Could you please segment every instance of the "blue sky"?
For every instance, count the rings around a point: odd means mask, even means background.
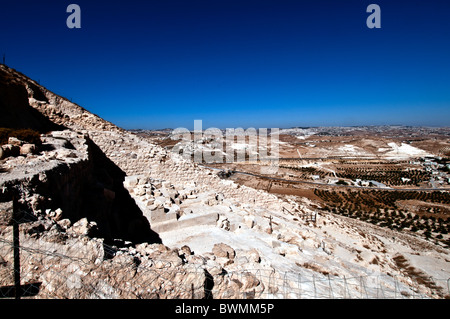
[[[85,1],[81,0],[35,1],[2,1],[0,13],[0,54],[6,53],[6,64],[29,76],[56,93],[71,99],[92,112],[124,128],[147,128],[184,127],[192,129],[196,119],[203,119],[203,127],[225,128],[403,124],[410,125],[450,126],[450,0],[419,1],[343,0],[290,1],[286,0],[173,0]],[[381,29],[369,29],[366,25],[367,5],[377,3],[381,9]],[[73,2],[81,7],[81,29],[68,29],[66,8]]]

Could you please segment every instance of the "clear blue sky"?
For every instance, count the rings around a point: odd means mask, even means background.
[[[8,65],[29,76],[56,93],[71,99],[92,112],[124,128],[146,128],[185,127],[192,130],[195,118],[203,120],[203,128],[270,127],[398,124],[411,125],[450,126],[450,0],[415,1],[379,0],[311,0],[305,1],[267,0],[141,0],[115,1],[89,0],[2,1],[0,12],[0,54],[5,53]],[[371,2],[381,6],[381,29],[370,29],[366,27],[367,7]],[[68,29],[66,8],[71,2],[81,6],[81,29]]]

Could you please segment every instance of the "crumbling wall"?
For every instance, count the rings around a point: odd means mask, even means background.
[[[15,193],[20,197],[20,202],[24,210],[33,212],[36,217],[53,213],[57,210],[62,210],[57,218],[66,218],[74,222],[84,218],[97,223],[100,236],[109,239],[120,238],[136,242],[160,242],[159,236],[151,230],[149,223],[123,185],[125,173],[105,156],[101,149],[85,135],[67,130],[68,131],[54,132],[43,137],[43,148],[47,149],[36,155],[28,155],[24,157],[12,158],[7,161],[10,171],[0,176],[0,187],[4,190],[0,196],[6,201]],[[70,148],[63,147],[70,144]]]
[[[277,210],[281,210],[282,205],[289,205],[280,200],[274,195],[247,187],[238,185],[233,182],[220,179],[217,175],[210,170],[206,169],[186,160],[177,154],[172,153],[137,136],[127,133],[122,133],[97,131],[93,131],[88,133],[95,142],[115,164],[122,168],[126,172],[128,176],[141,175],[151,176],[152,178],[166,180],[175,185],[181,185],[194,184],[200,192],[207,191],[213,191],[218,193],[222,193],[225,197],[234,199],[238,202]]]

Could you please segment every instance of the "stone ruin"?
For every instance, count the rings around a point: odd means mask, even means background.
[[[4,66],[0,66],[2,81],[12,81],[26,97],[22,100],[24,117],[36,119],[36,112],[56,126],[41,137],[44,148],[37,150],[13,139],[10,144],[19,143],[23,150],[13,156],[2,155],[0,175],[0,238],[0,285],[7,287],[13,285],[13,264],[11,204],[10,200],[12,193],[18,194],[18,205],[23,214],[19,220],[20,240],[22,251],[21,275],[23,284],[41,283],[36,298],[301,298],[305,288],[314,287],[314,296],[340,291],[355,295],[362,294],[361,287],[344,286],[342,278],[371,275],[385,292],[391,287],[402,287],[404,295],[443,296],[440,290],[425,284],[414,284],[387,252],[389,248],[378,236],[362,233],[355,227],[332,215],[320,214],[315,225],[301,219],[301,214],[312,212],[294,200],[285,199],[222,179],[215,173],[117,127],[67,100],[54,94],[23,75]],[[311,278],[329,283],[320,287],[300,278]],[[330,275],[336,284],[332,289]]]

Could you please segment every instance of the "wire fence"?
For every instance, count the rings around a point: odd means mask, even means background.
[[[66,298],[76,299],[97,298],[116,299],[145,298],[170,298],[193,299],[205,298],[232,299],[247,299],[251,298],[276,299],[403,299],[448,298],[450,294],[450,278],[422,278],[418,281],[411,278],[385,275],[372,275],[354,276],[332,275],[306,270],[300,273],[263,268],[255,269],[240,268],[232,271],[214,266],[209,267],[205,261],[194,263],[185,261],[177,255],[172,259],[169,250],[153,254],[138,253],[131,247],[121,249],[90,238],[60,238],[65,233],[54,229],[43,230],[39,223],[31,227],[13,220],[13,225],[0,227],[0,298],[37,298],[41,299]],[[45,235],[53,232],[52,236]]]
[[[189,285],[179,285],[178,276],[195,278],[201,275],[198,268],[190,269],[184,269],[175,266],[172,261],[154,260],[144,265],[136,265],[136,261],[131,258],[124,258],[107,267],[101,263],[109,264],[99,253],[100,259],[94,263],[90,257],[84,258],[40,248],[20,246],[20,257],[22,266],[18,271],[11,261],[11,257],[3,258],[3,263],[0,275],[0,298],[34,297],[47,299],[60,298],[82,299],[89,298],[115,299],[120,298],[158,298],[158,294],[152,293],[170,290],[170,294],[178,298],[198,298],[204,291],[204,280],[193,282]],[[0,251],[13,250],[13,243],[0,238]],[[15,284],[14,276],[20,273],[21,283],[19,290]]]
[[[32,247],[20,246],[20,257],[22,265],[19,272],[22,283],[18,292],[14,280],[17,270],[3,256],[0,274],[0,297],[71,298],[157,298],[162,295],[177,298],[195,299],[199,298],[218,297],[228,298],[305,299],[420,299],[433,297],[422,286],[412,283],[407,285],[399,278],[386,275],[376,275],[341,277],[317,274],[304,274],[289,272],[278,272],[262,269],[247,269],[240,271],[228,272],[221,277],[237,285],[228,285],[228,290],[215,292],[213,278],[208,288],[208,273],[213,271],[198,265],[179,267],[171,260],[152,259],[137,266],[134,260],[125,258],[113,267],[106,268],[102,266],[102,262],[92,263],[92,259],[76,257],[55,251]],[[429,277],[429,281],[436,287],[435,297],[440,298],[450,295],[450,279],[439,279]],[[13,242],[1,238],[0,243],[0,251],[14,250]],[[259,284],[253,289],[249,290],[241,286],[248,283],[250,277]],[[127,276],[131,270],[135,274]],[[109,272],[106,276],[103,271]]]

